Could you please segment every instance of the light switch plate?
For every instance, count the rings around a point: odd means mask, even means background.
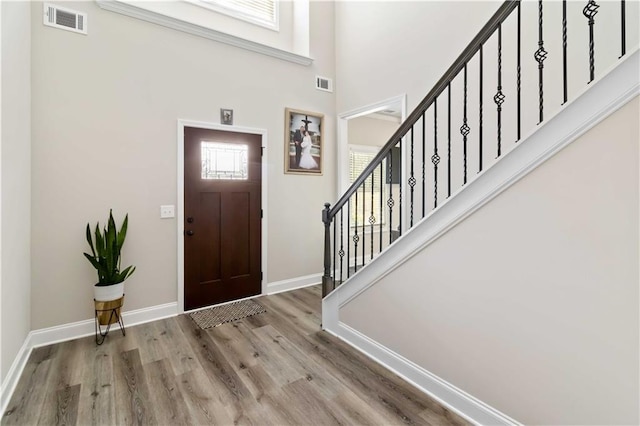
[[[175,216],[175,206],[173,205],[161,205],[160,208],[160,218],[174,218]]]

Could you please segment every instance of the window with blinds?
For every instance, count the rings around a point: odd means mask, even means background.
[[[386,169],[386,161],[383,161],[382,172],[378,166],[373,174],[366,180],[363,186],[358,189],[358,205],[356,210],[355,201],[355,194],[351,197],[350,220],[351,227],[355,227],[356,222],[359,228],[365,223],[365,228],[370,226],[372,221],[375,226],[385,224],[385,214],[386,206],[384,203],[386,191],[382,174]],[[377,150],[363,149],[359,149],[352,146],[350,149],[349,161],[350,179],[350,184],[356,180],[377,154]],[[381,208],[381,200],[383,204]]]
[[[278,30],[278,0],[190,0],[191,2],[210,9],[227,15],[275,30]]]

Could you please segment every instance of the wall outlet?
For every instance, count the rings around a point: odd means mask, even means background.
[[[161,205],[160,208],[160,218],[174,218],[175,216],[175,206],[173,205]]]

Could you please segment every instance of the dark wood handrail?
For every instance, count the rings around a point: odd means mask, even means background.
[[[388,155],[390,151],[421,117],[427,109],[471,59],[483,44],[493,35],[496,30],[516,8],[521,0],[507,0],[500,6],[496,12],[445,73],[426,96],[394,133],[369,164],[329,211],[326,218],[329,222],[334,217],[369,176]]]

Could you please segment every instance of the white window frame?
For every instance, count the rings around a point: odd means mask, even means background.
[[[228,3],[223,0],[183,0],[196,5],[224,15],[256,25],[275,31],[279,31],[279,0],[274,0],[274,17],[273,21],[269,21],[255,17],[252,14],[246,13],[236,8],[228,6]]]

